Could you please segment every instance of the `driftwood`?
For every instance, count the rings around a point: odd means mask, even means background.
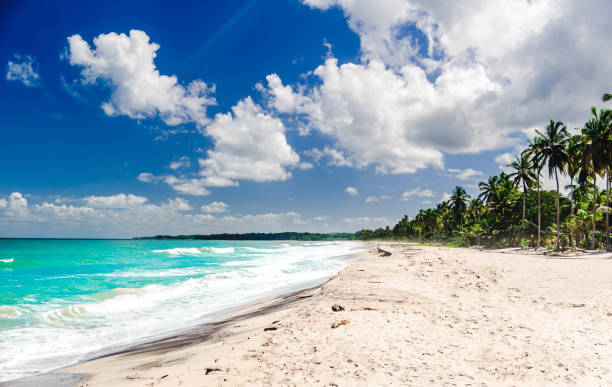
[[[297,299],[308,298],[313,296],[313,294],[308,294],[310,295],[300,295],[294,297]]]
[[[380,248],[379,246],[377,249],[377,250],[380,255],[384,257],[391,256],[392,254],[391,252]]]
[[[360,308],[352,308],[351,311],[377,311],[377,309],[368,307],[364,307]]]
[[[223,371],[219,368],[206,368],[205,373],[205,375],[207,375],[212,372],[216,372],[217,371],[221,372]]]
[[[274,331],[278,329],[275,327],[267,327],[263,329],[265,330],[263,331]]]
[[[340,326],[345,325],[349,323],[349,320],[341,320],[340,322],[336,322],[332,324],[331,328],[336,329],[334,328],[338,328]]]

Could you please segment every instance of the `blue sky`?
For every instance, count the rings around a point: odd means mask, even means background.
[[[559,6],[556,0],[493,5],[475,0],[463,5],[433,5],[409,0],[361,1],[310,0],[254,1],[140,2],[3,2],[0,6],[0,61],[3,65],[0,94],[0,237],[125,237],[163,233],[201,233],[261,231],[349,231],[392,224],[405,214],[413,216],[419,208],[436,205],[455,185],[463,185],[474,195],[479,180],[500,170],[534,130],[553,118],[578,127],[603,92],[611,90],[612,65],[586,54],[609,43],[604,13]],[[590,9],[611,8],[604,1]]]

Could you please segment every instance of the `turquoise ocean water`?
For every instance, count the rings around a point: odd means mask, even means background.
[[[321,283],[349,264],[349,256],[363,249],[363,245],[352,242],[219,241],[131,240],[7,240],[0,240],[0,382],[40,373],[157,338],[210,321],[225,310],[277,294]]]

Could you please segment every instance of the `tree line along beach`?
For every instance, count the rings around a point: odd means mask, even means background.
[[[545,128],[535,131],[535,135],[498,176],[492,176],[478,184],[479,194],[472,199],[463,187],[458,186],[434,208],[422,209],[411,219],[405,215],[393,228],[365,229],[357,233],[358,238],[366,240],[380,238],[407,238],[422,241],[437,241],[457,246],[483,245],[487,247],[504,247],[517,246],[534,248],[547,247],[554,250],[567,249],[604,249],[610,252],[610,171],[612,167],[612,110],[591,107],[592,117],[580,128],[571,131],[560,121],[551,120]],[[551,179],[556,187],[554,191],[543,190],[542,183],[545,178]],[[558,179],[563,176],[569,177],[569,184],[563,188]],[[612,100],[612,94],[604,94],[602,100],[606,102]]]

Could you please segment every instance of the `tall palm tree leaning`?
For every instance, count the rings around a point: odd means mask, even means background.
[[[513,169],[513,172],[509,176],[513,178],[516,186],[523,185],[523,197],[522,218],[523,224],[525,223],[526,213],[526,202],[527,188],[532,188],[536,175],[533,166],[527,155],[521,153],[520,157],[515,155],[515,160],[507,166]]]
[[[529,140],[528,147],[521,153],[530,160],[536,172],[537,201],[538,214],[537,215],[537,248],[539,249],[541,245],[541,201],[540,197],[541,186],[540,182],[541,170],[543,165],[541,161],[541,145],[540,147],[541,139],[536,135],[533,140]]]
[[[467,204],[470,197],[467,193],[464,188],[460,186],[456,186],[451,193],[449,200],[451,209],[452,209],[455,217],[455,220],[459,219],[461,232],[463,230],[463,217],[467,209]]]
[[[549,177],[555,176],[556,182],[556,250],[559,250],[560,230],[560,216],[559,193],[559,183],[558,176],[559,172],[565,174],[565,165],[569,162],[569,157],[567,151],[567,147],[569,139],[569,134],[565,125],[560,121],[551,120],[543,133],[536,129],[537,134],[540,138],[539,151],[542,164],[547,166]]]

